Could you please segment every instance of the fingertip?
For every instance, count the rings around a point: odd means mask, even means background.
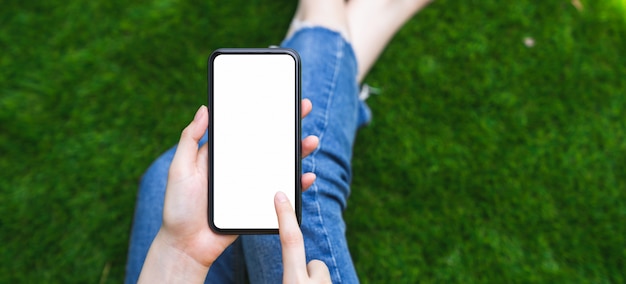
[[[318,137],[314,135],[311,135],[304,138],[301,143],[302,143],[302,157],[305,158],[319,147],[319,137]]]
[[[312,108],[312,103],[310,99],[306,98],[304,98],[303,100],[302,98],[302,103],[308,107],[308,108]]]
[[[181,135],[181,140],[186,137],[191,138],[197,143],[201,139],[205,132],[207,128],[208,124],[208,108],[203,105],[199,107],[194,116],[194,119],[189,124],[183,131]]]
[[[315,135],[308,135],[303,141],[307,146],[312,148],[314,149],[318,147],[319,143],[319,137]]]
[[[200,139],[206,130],[208,126],[208,109],[206,106],[202,105],[198,110],[195,116],[194,115],[194,119],[193,123],[196,124],[196,128],[194,132],[194,138],[196,139]]]
[[[287,196],[283,192],[279,191],[275,194],[275,200],[278,204],[287,202],[289,201]]]
[[[207,111],[207,107],[203,105],[201,105],[197,111],[194,117],[194,121],[198,121],[204,116]]]
[[[306,99],[302,99],[301,105],[302,109],[302,117],[304,117],[308,115],[312,109],[312,102],[308,99],[304,98]]]
[[[307,271],[309,275],[310,278],[318,281],[322,281],[319,283],[331,283],[331,279],[329,270],[326,264],[320,260],[311,260],[307,265]]]
[[[309,172],[303,174],[301,179],[302,189],[303,192],[307,190],[312,186],[316,179],[316,174],[312,173],[313,172]]]

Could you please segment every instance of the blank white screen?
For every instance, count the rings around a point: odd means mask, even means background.
[[[295,149],[296,107],[295,103],[296,93],[296,62],[291,56],[284,54],[221,54],[216,57],[213,64],[213,145],[214,224],[221,229],[278,229],[278,224],[273,203],[274,194],[279,190],[287,194],[294,207],[295,193],[296,153]]]

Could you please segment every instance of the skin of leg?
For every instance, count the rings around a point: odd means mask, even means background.
[[[393,36],[412,16],[433,0],[350,0],[347,4],[345,11],[352,43],[359,67],[357,81],[361,82]]]
[[[300,0],[294,17],[292,23],[299,22],[304,22],[312,26],[321,26],[339,32],[350,42],[350,35],[348,25],[346,6],[345,2],[342,0]],[[290,38],[295,30],[296,26],[292,24],[288,31],[286,38]]]

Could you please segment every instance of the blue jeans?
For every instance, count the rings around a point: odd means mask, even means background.
[[[303,172],[314,172],[318,179],[302,196],[302,231],[304,236],[307,261],[314,259],[322,260],[329,268],[333,283],[357,283],[358,279],[348,249],[345,233],[346,228],[342,216],[350,191],[352,150],[357,129],[369,121],[371,114],[366,104],[358,99],[358,86],[356,81],[357,65],[352,47],[339,33],[318,27],[300,29],[281,45],[298,51],[302,61],[302,95],[313,102],[313,110],[302,122],[302,136],[317,135],[321,141],[319,147],[301,163]],[[246,269],[251,283],[282,283],[282,257],[278,235],[243,235],[217,259],[207,275],[207,282],[218,283],[234,283]],[[168,170],[176,148],[172,148],[156,160],[145,174],[140,185],[129,250],[126,280],[127,284],[136,282],[149,247],[161,224],[163,202]],[[206,143],[206,134],[201,143]]]

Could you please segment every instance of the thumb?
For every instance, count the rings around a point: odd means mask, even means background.
[[[332,283],[330,275],[328,268],[325,264],[325,263],[319,260],[311,260],[307,265],[307,271],[310,279],[315,280],[316,280],[316,283]]]
[[[198,144],[205,132],[208,124],[208,111],[205,106],[201,106],[196,113],[193,120],[183,131],[179,142],[170,168],[169,175],[171,177],[180,178],[193,173],[196,167],[196,161],[198,153]]]

